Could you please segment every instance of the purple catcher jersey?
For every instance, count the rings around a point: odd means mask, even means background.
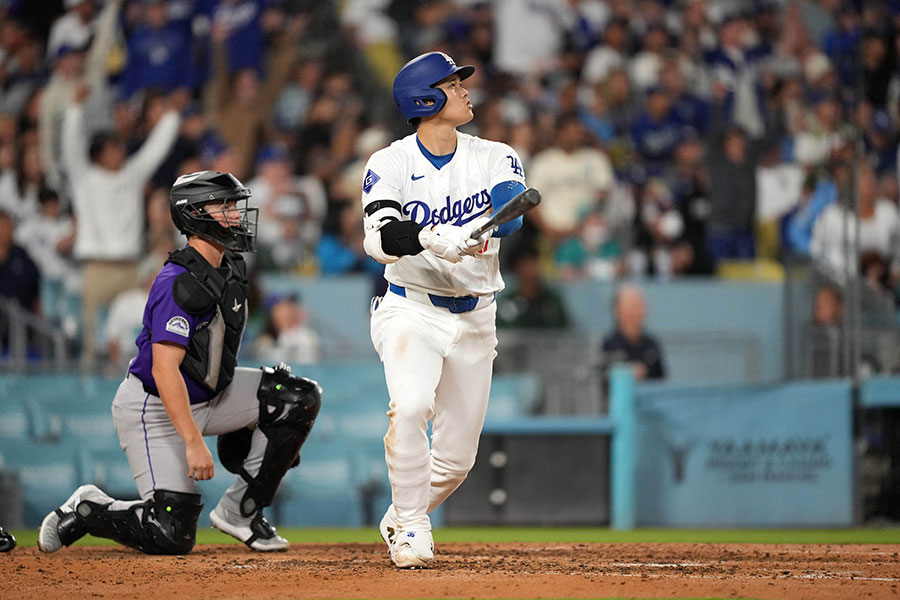
[[[191,338],[198,328],[205,327],[215,314],[215,306],[205,313],[197,315],[190,314],[176,304],[173,294],[173,285],[176,278],[188,270],[177,264],[167,263],[157,276],[150,290],[143,317],[143,328],[136,341],[138,353],[129,368],[130,372],[143,382],[145,389],[157,390],[152,373],[152,344],[159,342],[172,342],[186,348]],[[201,403],[210,400],[216,393],[182,372],[182,376],[186,384],[191,404]]]

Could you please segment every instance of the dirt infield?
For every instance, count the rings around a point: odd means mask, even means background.
[[[34,548],[21,548],[0,556],[0,598],[20,600],[119,598],[163,600],[169,598],[235,598],[250,599],[287,598],[474,598],[699,597],[810,600],[900,598],[900,545],[624,544],[440,544],[435,567],[426,570],[400,571],[393,568],[382,544],[294,544],[287,553],[260,555],[238,545],[200,546],[189,557],[151,557],[118,547],[79,547],[63,549],[54,555],[43,555]]]

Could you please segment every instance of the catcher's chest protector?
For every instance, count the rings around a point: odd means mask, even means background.
[[[192,314],[202,314],[215,307],[215,314],[205,326],[199,326],[189,341],[181,369],[188,375],[215,392],[220,392],[231,383],[237,362],[237,357],[248,314],[246,265],[240,253],[228,251],[224,255],[221,268],[214,268],[193,248],[189,246],[170,255],[168,261],[185,267],[189,271],[177,277],[173,287],[174,299],[181,308]]]

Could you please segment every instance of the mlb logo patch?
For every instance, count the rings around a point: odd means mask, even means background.
[[[369,169],[366,174],[364,179],[363,188],[366,194],[370,193],[374,185],[379,181],[380,181],[380,177],[373,171]]]

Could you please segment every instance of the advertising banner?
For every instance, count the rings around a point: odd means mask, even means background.
[[[848,381],[790,383],[770,386],[659,388],[639,386],[636,390],[637,426],[636,441],[636,505],[639,526],[711,527],[766,527],[849,526],[853,524],[852,481],[851,389]]]

